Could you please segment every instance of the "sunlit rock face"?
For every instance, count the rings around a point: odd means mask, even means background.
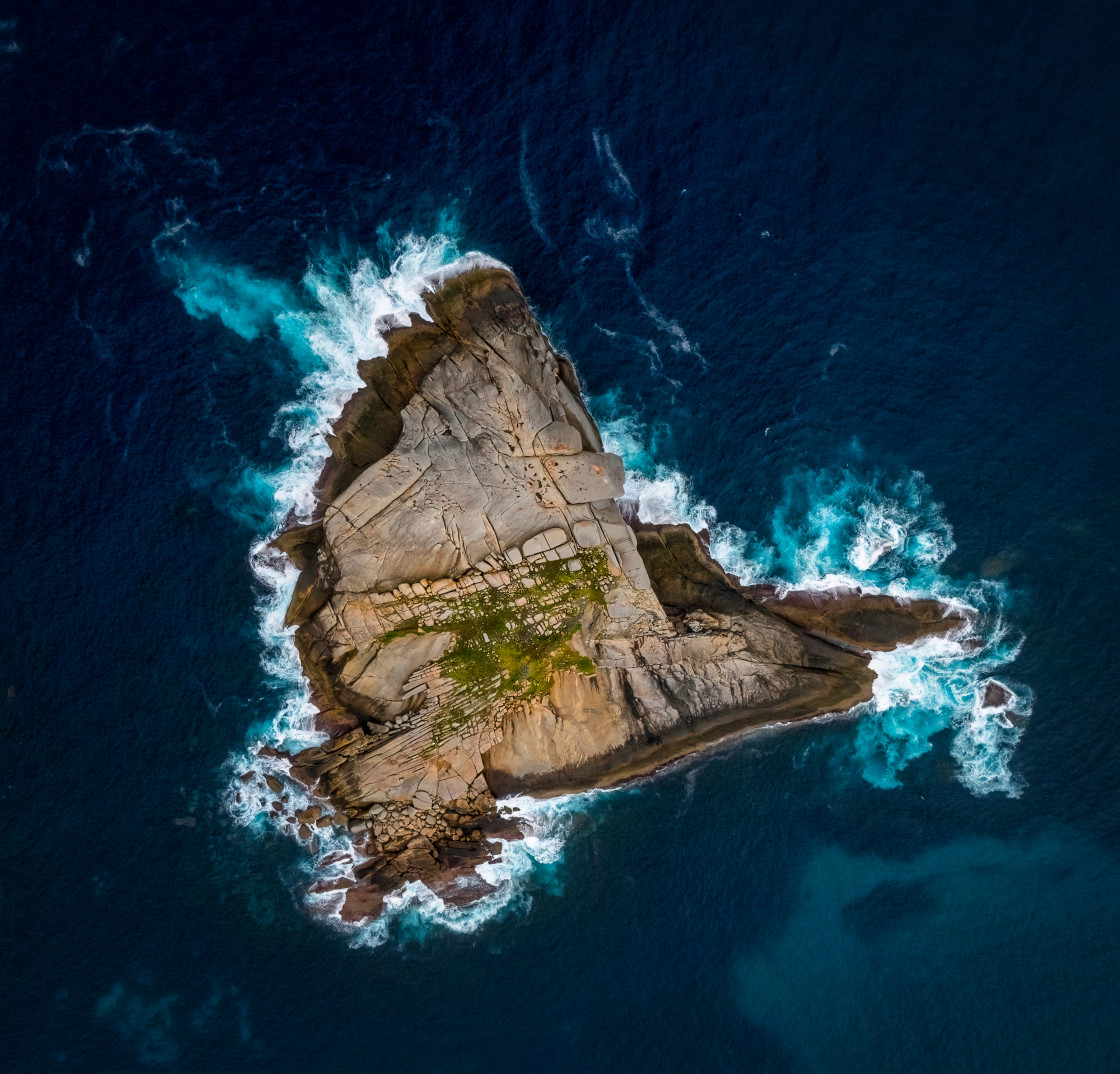
[[[784,603],[769,592],[743,590],[711,560],[698,536],[685,527],[631,527],[618,510],[625,472],[620,458],[605,451],[569,361],[552,349],[509,271],[473,268],[426,295],[429,317],[390,331],[388,354],[361,367],[366,386],[351,399],[335,427],[330,457],[319,480],[321,511],[313,525],[290,529],[276,541],[302,569],[288,614],[329,742],[295,756],[292,772],[330,802],[330,816],[348,823],[367,859],[347,897],[347,916],[375,914],[383,892],[412,877],[438,883],[487,850],[484,836],[498,830],[495,797],[512,792],[548,793],[610,783],[640,774],[740,728],[845,709],[870,697],[873,676],[859,635],[859,595],[845,594],[842,616],[825,599]],[[938,605],[913,609],[881,597],[873,613],[875,648],[955,625]]]

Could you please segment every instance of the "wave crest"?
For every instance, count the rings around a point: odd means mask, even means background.
[[[685,475],[656,461],[649,432],[630,418],[601,422],[607,447],[627,460],[627,495],[640,501],[640,517],[649,522],[683,522],[711,533],[713,555],[746,583],[771,581],[786,589],[857,585],[902,596],[926,595],[976,610],[979,635],[972,638],[940,638],[875,658],[876,694],[860,717],[853,753],[865,779],[882,787],[897,786],[903,768],[930,748],[931,736],[951,727],[960,781],[974,793],[1018,793],[1007,764],[1020,732],[1006,713],[1029,714],[1029,693],[1008,691],[1013,701],[996,711],[983,706],[985,677],[1015,658],[1019,645],[1004,624],[1005,589],[995,582],[962,587],[940,570],[954,547],[951,530],[920,473],[894,478],[852,471],[802,471],[790,476],[764,536],[718,520],[715,507],[695,495]],[[501,264],[479,253],[460,254],[454,235],[383,237],[380,251],[349,266],[326,262],[307,271],[300,289],[198,256],[189,246],[189,228],[176,227],[163,235],[156,254],[177,281],[177,292],[191,317],[214,317],[247,341],[274,330],[304,376],[294,400],[279,409],[272,430],[290,449],[287,465],[269,472],[251,470],[239,476],[239,489],[261,503],[269,524],[249,555],[260,590],[257,610],[264,668],[280,699],[270,719],[251,728],[245,751],[229,759],[227,810],[236,824],[297,835],[236,775],[248,766],[267,775],[288,776],[283,755],[323,741],[291,634],[283,619],[298,572],[268,541],[292,519],[309,520],[315,506],[313,488],[329,449],[325,438],[348,398],[361,386],[357,363],[386,354],[385,331],[415,315],[427,317],[422,295],[465,268]],[[526,838],[503,843],[501,853],[476,871],[494,890],[463,908],[415,882],[387,899],[383,917],[360,927],[347,926],[353,944],[371,945],[422,933],[434,926],[462,932],[531,903],[527,880],[552,877],[572,825],[598,791],[544,801],[508,800],[500,804],[516,810]],[[305,870],[309,881],[352,877],[349,836],[342,831],[320,829]],[[312,910],[339,923],[340,891],[307,895]],[[287,778],[290,812],[313,803]]]
[[[296,839],[298,828],[268,809],[267,798],[251,791],[238,775],[247,769],[283,780],[289,799],[284,815],[314,805],[314,800],[291,779],[285,755],[324,741],[314,724],[315,711],[293,640],[294,630],[283,622],[299,571],[269,543],[287,523],[309,520],[315,507],[314,486],[329,451],[326,437],[348,399],[363,383],[357,373],[359,362],[387,354],[386,331],[416,316],[428,317],[422,296],[470,267],[505,267],[482,253],[460,254],[454,235],[439,234],[427,239],[410,234],[393,243],[383,234],[380,256],[364,257],[351,267],[328,262],[308,270],[299,292],[284,283],[202,257],[188,247],[188,236],[181,228],[156,248],[164,268],[177,279],[177,293],[189,315],[202,319],[212,316],[247,341],[273,330],[304,374],[295,399],[279,408],[272,430],[289,448],[288,463],[276,471],[249,470],[238,477],[238,490],[264,506],[269,528],[250,550],[250,564],[260,588],[257,611],[263,670],[280,697],[273,716],[250,730],[245,750],[229,758],[225,808],[235,823],[263,833],[271,829]],[[347,930],[354,945],[378,945],[393,936],[419,935],[433,926],[468,932],[500,914],[530,905],[526,881],[556,862],[584,795],[544,801],[509,799],[499,804],[516,812],[526,838],[503,842],[501,852],[476,870],[493,891],[465,908],[444,900],[421,883],[411,883],[387,899],[382,917],[369,925],[345,927],[337,916],[342,893],[323,889],[330,881],[354,877],[350,835],[334,828],[316,829],[304,870],[309,910]]]
[[[906,599],[931,598],[968,613],[972,624],[965,633],[929,638],[890,653],[875,653],[870,664],[876,674],[873,701],[861,707],[852,756],[865,780],[884,789],[901,786],[901,774],[912,761],[933,749],[932,737],[950,730],[958,781],[976,796],[995,792],[1017,797],[1024,784],[1009,769],[1022,721],[1030,715],[1031,695],[1025,687],[1006,688],[1009,697],[989,707],[984,702],[990,676],[1015,660],[1023,641],[1007,624],[1006,607],[1011,596],[1003,582],[989,581],[960,582],[942,569],[955,547],[952,530],[920,471],[896,476],[850,469],[797,471],[786,478],[780,500],[771,509],[765,536],[718,520],[716,508],[694,495],[689,478],[656,460],[647,447],[655,438],[630,414],[601,422],[607,449],[622,455],[627,467],[626,496],[639,502],[639,519],[655,523],[681,523],[710,531],[712,556],[746,584],[769,583],[784,591],[858,588]],[[613,410],[613,399],[601,402]]]

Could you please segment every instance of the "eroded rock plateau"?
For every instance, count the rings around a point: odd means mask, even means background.
[[[304,825],[347,824],[364,859],[340,888],[345,919],[376,914],[383,894],[407,879],[422,878],[446,896],[478,894],[461,884],[506,821],[496,813],[496,797],[515,792],[546,794],[620,782],[742,728],[845,710],[871,697],[870,648],[885,648],[961,624],[940,605],[847,593],[827,596],[744,589],[711,559],[700,536],[683,526],[631,525],[618,510],[624,475],[621,459],[605,451],[568,360],[552,350],[509,271],[472,268],[425,296],[429,317],[389,331],[387,357],[363,364],[364,387],[348,403],[331,437],[332,454],[319,480],[320,515],[312,525],[291,528],[275,542],[302,570],[288,614],[328,741],[293,757],[291,772],[322,799],[325,807],[293,820]]]

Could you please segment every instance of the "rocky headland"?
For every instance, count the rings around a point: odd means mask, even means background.
[[[346,826],[355,844],[353,875],[332,880],[344,921],[376,916],[386,892],[420,878],[445,899],[470,900],[489,890],[473,869],[493,848],[492,840],[521,834],[496,801],[509,793],[547,795],[619,783],[747,728],[845,711],[871,697],[869,653],[960,627],[962,620],[934,601],[909,602],[853,591],[809,594],[740,585],[709,556],[705,537],[682,525],[642,525],[623,494],[624,464],[604,447],[569,360],[552,348],[508,270],[473,267],[425,295],[428,316],[387,332],[388,354],[359,367],[364,383],[336,422],[317,490],[320,507],[312,524],[291,527],[274,542],[301,569],[288,614],[326,742],[291,757],[291,774],[321,802],[286,818],[309,840],[317,827]],[[268,786],[280,799],[282,781],[269,775]]]

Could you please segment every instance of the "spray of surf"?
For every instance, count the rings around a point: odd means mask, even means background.
[[[330,449],[325,438],[349,397],[361,386],[358,363],[387,354],[386,331],[416,315],[427,318],[423,295],[469,268],[501,265],[481,253],[460,253],[453,231],[424,238],[410,234],[396,240],[382,232],[378,251],[348,266],[325,262],[310,268],[298,287],[199,255],[190,248],[190,226],[167,229],[154,246],[158,260],[175,281],[185,312],[196,318],[216,317],[226,328],[249,342],[273,333],[297,364],[303,379],[295,398],[280,408],[271,431],[287,445],[287,464],[269,473],[248,467],[236,478],[237,494],[252,500],[255,508],[241,513],[268,519],[249,556],[258,587],[257,613],[264,671],[277,699],[273,713],[250,728],[245,749],[228,759],[225,805],[235,823],[261,833],[279,831],[296,840],[299,827],[284,819],[317,803],[289,777],[288,755],[323,741],[290,629],[283,621],[298,572],[269,542],[286,524],[309,520],[315,507],[314,484]],[[417,882],[387,899],[384,914],[372,924],[344,927],[337,916],[343,893],[337,881],[352,879],[356,856],[347,830],[332,826],[315,829],[304,864],[306,901],[312,913],[349,931],[352,944],[374,946],[396,936],[421,935],[434,926],[467,932],[503,913],[527,907],[531,899],[526,881],[532,874],[539,884],[558,860],[567,833],[586,795],[540,802],[531,799],[502,801],[525,834],[522,840],[502,841],[502,850],[477,870],[492,891],[464,908],[445,901]],[[283,809],[272,809],[267,777],[283,784]],[[254,773],[251,783],[240,778],[248,769]]]
[[[975,795],[1021,793],[1022,781],[1011,772],[1010,761],[1024,721],[1031,713],[1031,693],[1026,687],[998,680],[994,690],[988,685],[1017,657],[1023,639],[1012,630],[1005,614],[1010,595],[1004,583],[989,580],[959,581],[946,574],[942,566],[955,547],[951,529],[922,474],[914,472],[894,476],[852,469],[804,470],[788,475],[781,498],[770,511],[768,533],[758,534],[718,520],[714,507],[695,495],[688,477],[657,461],[646,447],[654,437],[629,414],[602,421],[605,444],[627,462],[627,495],[639,501],[639,517],[646,522],[681,523],[710,531],[713,556],[746,584],[768,582],[783,590],[820,590],[855,587],[909,599],[928,597],[967,612],[972,626],[956,635],[929,638],[889,653],[875,653],[870,664],[876,675],[873,700],[859,709],[853,758],[865,780],[884,789],[901,786],[901,775],[910,763],[933,748],[933,736],[948,730],[959,782]],[[613,399],[601,401],[608,413],[618,411]]]
[[[975,793],[1018,793],[1006,763],[1020,733],[1005,713],[1029,714],[1029,694],[1006,688],[1013,702],[994,712],[983,707],[984,678],[1014,658],[1018,644],[1003,622],[1003,589],[989,582],[962,588],[939,570],[953,546],[951,532],[919,474],[894,480],[848,472],[793,474],[765,537],[719,521],[714,508],[694,494],[687,477],[655,460],[649,433],[633,420],[602,421],[606,443],[628,463],[627,495],[638,500],[644,520],[685,522],[710,531],[714,555],[745,582],[769,580],[790,588],[860,585],[905,596],[929,595],[974,609],[981,634],[971,639],[937,639],[875,658],[876,693],[860,721],[855,750],[865,779],[884,787],[897,785],[899,774],[913,758],[930,749],[930,736],[951,726],[961,781]],[[423,294],[472,266],[499,264],[479,253],[461,254],[453,234],[394,239],[382,232],[377,252],[346,266],[325,262],[309,269],[298,287],[196,255],[188,220],[166,230],[153,247],[190,316],[216,319],[246,341],[273,333],[297,365],[303,380],[295,398],[278,410],[272,432],[288,446],[288,462],[274,471],[245,470],[237,476],[238,493],[256,502],[256,516],[268,519],[249,556],[259,588],[257,608],[263,667],[277,699],[273,712],[250,729],[245,750],[229,759],[226,807],[234,822],[262,833],[278,830],[295,839],[297,828],[283,818],[315,803],[288,776],[286,755],[323,741],[285,614],[298,572],[269,542],[285,525],[312,517],[315,481],[329,450],[325,437],[349,396],[361,386],[357,363],[386,354],[385,332],[413,315],[426,316]],[[354,944],[372,946],[437,927],[462,933],[531,903],[529,880],[556,884],[555,868],[574,820],[600,791],[542,802],[526,798],[501,803],[516,816],[526,838],[503,843],[502,852],[477,870],[492,892],[464,908],[445,901],[417,882],[389,898],[382,918],[360,927],[347,926]],[[336,881],[353,878],[354,850],[344,828],[317,829],[305,867],[308,904],[315,913],[343,927],[336,915],[343,898]],[[270,809],[269,795],[239,778],[246,769],[282,780],[288,797],[282,810]]]

